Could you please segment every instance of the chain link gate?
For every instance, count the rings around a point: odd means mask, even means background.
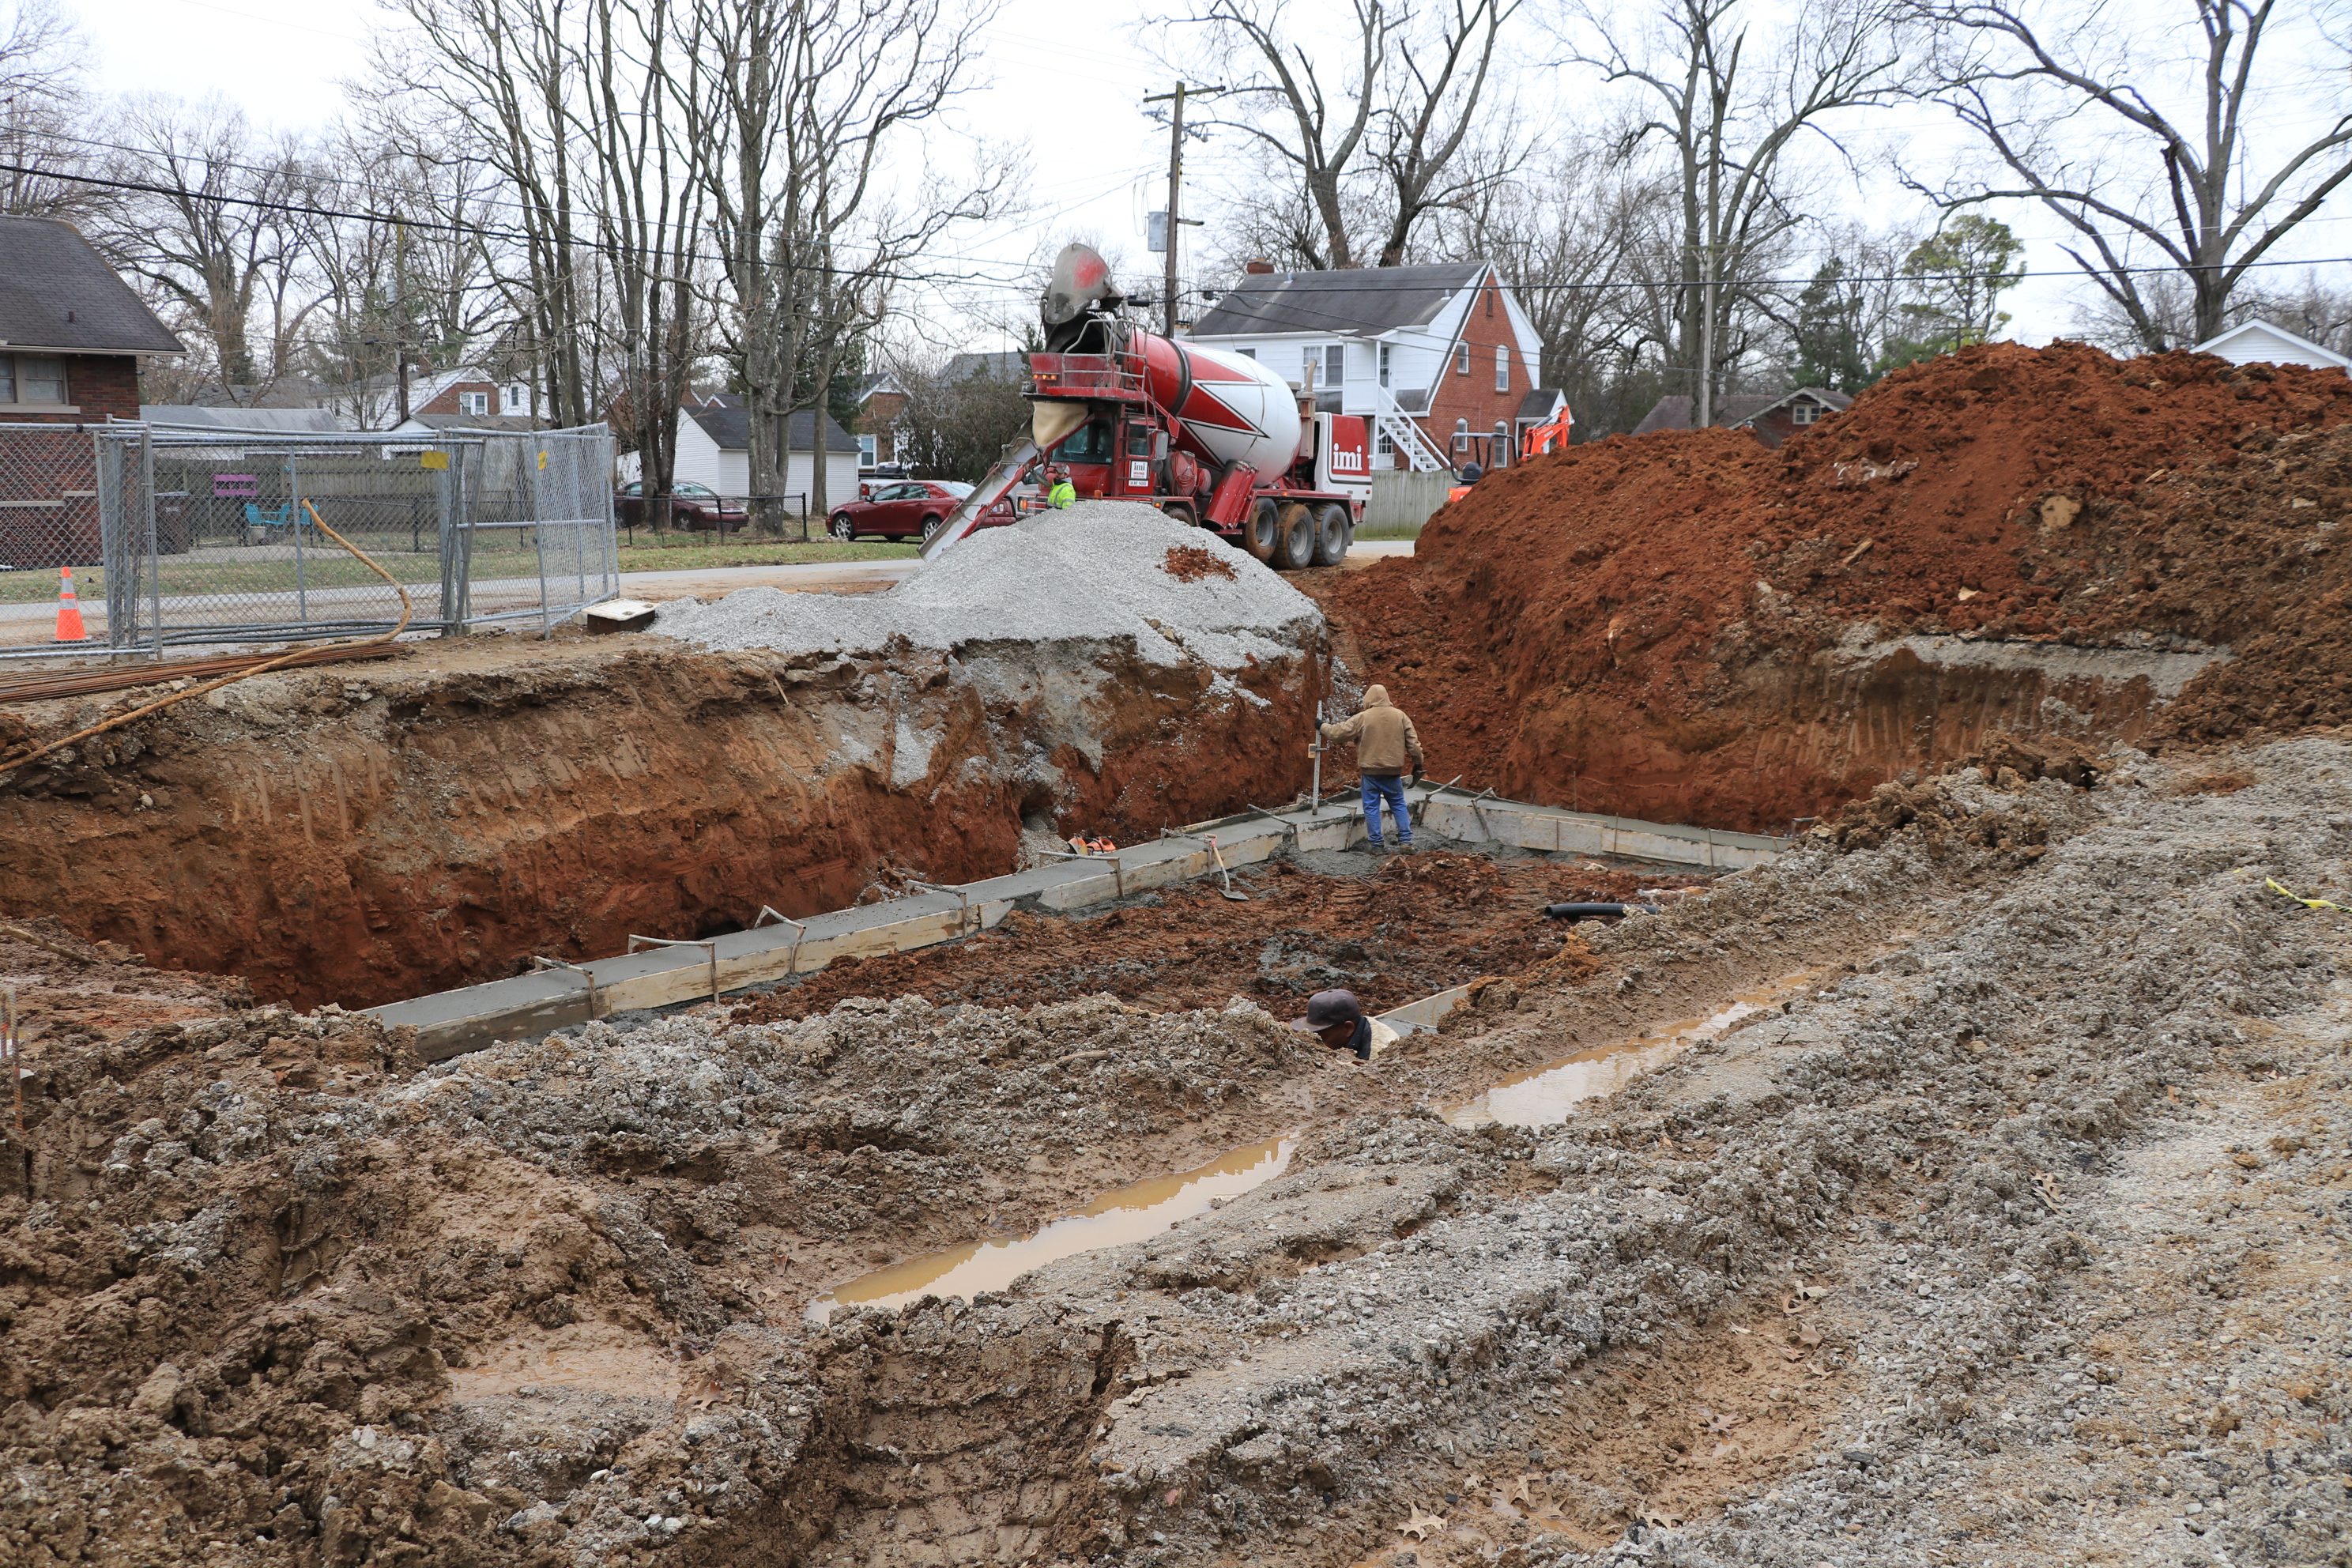
[[[618,592],[612,491],[612,434],[604,427],[529,433],[444,431],[417,436],[253,433],[126,424],[108,426],[0,426],[0,658],[142,649],[160,657],[166,647],[356,637],[389,632],[401,619],[400,594],[319,529],[311,511],[383,566],[408,592],[414,629],[460,635],[467,626],[535,617],[543,628]],[[61,568],[73,570],[90,639],[80,646],[51,641]]]

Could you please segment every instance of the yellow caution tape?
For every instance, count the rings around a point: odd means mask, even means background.
[[[2266,879],[2266,887],[2271,889],[2310,909],[2325,909],[2348,913],[2342,906],[2325,900],[2303,898],[2280,884],[2274,879]]]

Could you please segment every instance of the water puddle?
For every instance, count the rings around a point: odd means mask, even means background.
[[[1594,1047],[1501,1080],[1474,1099],[1438,1107],[1440,1116],[1453,1127],[1470,1128],[1496,1123],[1516,1127],[1540,1128],[1567,1121],[1578,1101],[1615,1093],[1692,1046],[1717,1038],[1742,1021],[1769,1010],[1815,983],[1821,972],[1809,970],[1780,979],[1754,991],[1739,994],[1728,1005],[1705,1017],[1678,1020],[1628,1038]]]
[[[916,1258],[856,1279],[808,1305],[807,1317],[822,1324],[838,1305],[895,1307],[927,1294],[968,1299],[978,1291],[1004,1289],[1022,1274],[1068,1257],[1150,1238],[1176,1224],[1208,1211],[1216,1200],[1234,1198],[1283,1173],[1290,1161],[1297,1135],[1287,1134],[1234,1150],[1193,1170],[1116,1189],[1022,1239],[982,1242]],[[1717,1037],[1741,1021],[1770,1008],[1818,981],[1822,971],[1804,971],[1736,997],[1728,1005],[1705,1017],[1682,1020],[1504,1079],[1473,1100],[1437,1108],[1445,1121],[1460,1128],[1496,1122],[1533,1128],[1565,1121],[1577,1101],[1615,1092],[1692,1045]]]
[[[979,1291],[1004,1289],[1019,1276],[1045,1264],[1085,1252],[1146,1239],[1181,1221],[1209,1211],[1215,1201],[1239,1196],[1286,1170],[1297,1139],[1287,1134],[1236,1149],[1194,1170],[1144,1181],[1104,1194],[1079,1212],[1051,1222],[1034,1234],[1019,1240],[982,1242],[911,1259],[856,1279],[809,1305],[807,1317],[821,1324],[838,1305],[896,1306],[927,1294],[969,1298]]]

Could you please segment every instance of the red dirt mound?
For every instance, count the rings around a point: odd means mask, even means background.
[[[2339,373],[2252,366],[2182,353],[2120,362],[2083,345],[1980,347],[1893,374],[1831,421],[1770,452],[1744,432],[1717,430],[1612,438],[1496,473],[1430,521],[1412,562],[1388,563],[1323,584],[1327,607],[1424,731],[1433,774],[1468,773],[1510,795],[1641,816],[1770,829],[1973,748],[1994,728],[2034,730],[2063,708],[2097,735],[2160,735],[2167,669],[2035,662],[2041,644],[2121,648],[2153,657],[2256,636],[2310,651],[2292,629],[2336,587],[2331,546],[2316,529],[2352,512],[2352,471],[2335,428],[2352,419],[2352,383]],[[2280,658],[2250,668],[2242,651],[2181,691],[2176,720],[2206,735],[2315,720]],[[2209,690],[2235,684],[2266,693],[2250,719],[2213,714]],[[1977,643],[2024,644],[1993,658]]]

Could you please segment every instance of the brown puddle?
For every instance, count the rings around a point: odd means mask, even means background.
[[[1821,972],[1808,969],[1738,995],[1728,1005],[1705,1017],[1679,1020],[1609,1045],[1594,1047],[1502,1080],[1473,1099],[1437,1107],[1447,1124],[1465,1129],[1492,1124],[1533,1128],[1566,1121],[1579,1101],[1616,1093],[1691,1046],[1718,1037],[1740,1022],[1769,1010],[1814,983]]]
[[[809,1304],[808,1320],[820,1324],[840,1305],[896,1307],[925,1294],[968,1298],[980,1291],[1003,1289],[1023,1273],[1080,1253],[1145,1239],[1281,1174],[1289,1163],[1297,1135],[1287,1134],[1233,1150],[1200,1168],[1112,1190],[1080,1210],[1018,1240],[980,1242],[918,1258],[859,1277]],[[1822,972],[1809,969],[1738,995],[1726,1007],[1703,1018],[1683,1020],[1506,1079],[1475,1099],[1437,1108],[1448,1124],[1465,1128],[1495,1123],[1538,1128],[1565,1121],[1578,1101],[1615,1092],[1692,1045],[1717,1037],[1744,1020],[1768,1010],[1814,983]]]
[[[1234,1150],[1194,1170],[1138,1183],[1103,1194],[1077,1213],[1051,1222],[1029,1237],[1011,1241],[986,1241],[914,1258],[858,1278],[809,1304],[807,1317],[822,1324],[839,1305],[894,1307],[925,1294],[969,1298],[979,1291],[1003,1289],[1023,1273],[1076,1254],[1145,1239],[1281,1174],[1289,1163],[1297,1138],[1288,1133]]]

